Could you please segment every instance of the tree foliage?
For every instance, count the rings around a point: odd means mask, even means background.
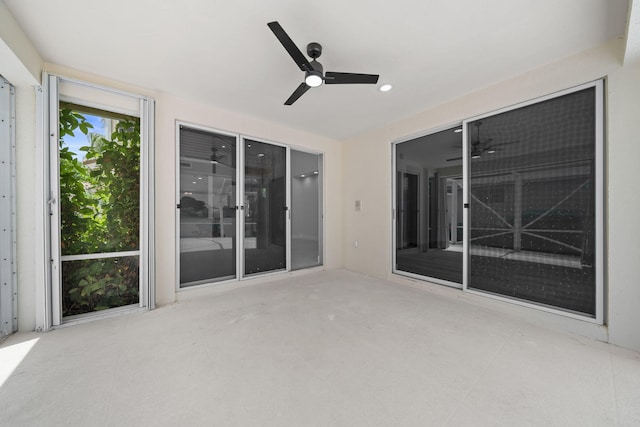
[[[61,245],[62,255],[77,255],[110,252],[132,251],[139,249],[140,128],[138,118],[129,118],[118,120],[109,138],[90,132],[93,126],[81,113],[68,108],[60,108],[59,148],[61,228]],[[62,267],[63,299],[63,315],[66,316],[131,304],[138,302],[138,256],[72,261],[64,261]],[[64,142],[65,136],[74,136],[77,131],[88,136],[89,145],[80,148],[85,154],[85,161],[80,161]]]

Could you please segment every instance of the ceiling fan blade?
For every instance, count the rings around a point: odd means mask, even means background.
[[[454,158],[446,159],[446,161],[449,161],[462,160],[462,157],[458,157]]]
[[[350,73],[332,72],[328,71],[325,75],[325,84],[376,84],[380,75]]]
[[[283,105],[291,105],[299,98],[311,87],[306,84],[303,81],[293,93],[286,101]]]
[[[314,69],[310,63],[276,20],[267,24],[274,34],[278,39],[283,46],[287,51],[294,61],[302,71],[313,71]]]

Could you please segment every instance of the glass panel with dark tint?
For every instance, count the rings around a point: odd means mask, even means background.
[[[470,213],[469,288],[475,289],[588,315],[595,316],[595,168],[595,89],[590,88],[468,123],[470,170]]]
[[[180,217],[180,285],[184,287],[232,278],[236,277],[236,137],[180,126],[180,187],[179,191]]]
[[[292,270],[321,265],[322,261],[321,244],[322,229],[321,214],[322,210],[321,189],[322,178],[321,155],[303,152],[295,150],[290,150],[291,156],[291,264]]]
[[[286,148],[266,143],[250,140],[244,140],[244,151],[245,155],[244,176],[244,257],[245,275],[257,274],[286,268],[286,217],[287,213],[286,198]]]
[[[463,255],[462,250],[462,134],[452,128],[405,142],[396,145],[396,259],[395,270],[454,283],[462,284]]]

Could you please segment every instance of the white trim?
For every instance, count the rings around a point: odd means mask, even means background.
[[[87,81],[74,78],[62,75],[52,74],[48,75],[56,76],[60,81],[74,84],[79,86],[86,87],[93,89],[97,89],[103,91],[119,95],[130,97],[136,99],[145,99],[146,96],[124,90],[116,89],[112,87],[102,85],[93,83]]]
[[[430,277],[424,276],[417,274],[398,270],[393,272],[393,276],[398,276],[406,278],[416,279],[421,281],[426,282],[432,283],[449,287],[462,290],[462,284],[441,279]]]
[[[138,256],[142,254],[142,250],[137,250],[135,251],[109,252],[89,254],[73,255],[63,255],[59,257],[61,261],[75,261],[90,260],[101,259],[118,258],[123,257]]]
[[[144,102],[146,107],[143,112],[145,120],[141,120],[143,126],[145,131],[142,139],[145,152],[141,154],[141,159],[144,161],[142,166],[144,171],[141,177],[145,182],[143,193],[143,197],[146,197],[145,206],[145,215],[140,216],[146,220],[143,229],[146,235],[141,247],[143,253],[147,254],[145,258],[146,265],[145,267],[146,279],[144,283],[147,283],[147,294],[145,300],[146,305],[149,310],[155,309],[156,305],[155,255],[155,100],[147,97]]]
[[[48,155],[48,103],[46,95],[49,79],[47,74],[43,73],[42,81],[45,89],[41,87],[35,88],[36,103],[35,132],[36,143],[35,152],[35,180],[36,184],[35,213],[36,218],[35,231],[35,281],[40,284],[35,290],[35,331],[47,331],[51,329],[52,325],[51,278],[50,227],[49,207],[48,203],[50,187],[49,182],[50,177]]]
[[[144,115],[142,110],[132,110],[124,108],[112,107],[107,104],[103,104],[89,101],[81,98],[60,94],[59,97],[59,101],[84,107],[101,110],[110,113],[120,114],[133,117],[142,118]],[[143,102],[145,98],[140,98],[141,102]]]
[[[605,284],[605,264],[604,260],[605,254],[604,248],[605,242],[605,179],[604,168],[605,162],[604,133],[604,80],[599,80],[595,82],[596,97],[595,98],[595,132],[596,136],[595,149],[595,224],[596,290],[596,314],[595,319],[598,324],[605,324],[604,300]]]
[[[51,273],[51,306],[52,326],[59,326],[62,321],[61,272],[60,267],[60,243],[61,227],[59,209],[60,192],[59,181],[58,141],[59,137],[59,78],[54,75],[47,75],[48,79],[47,91],[48,95],[47,101],[48,109],[47,133],[49,137],[48,142],[49,180],[48,198],[46,208],[49,219],[50,217],[49,234],[50,262],[49,266]]]
[[[291,227],[291,210],[292,206],[291,201],[291,148],[286,145],[285,158],[285,234],[285,267],[286,271],[291,271],[291,248],[292,244],[291,233],[292,232]]]

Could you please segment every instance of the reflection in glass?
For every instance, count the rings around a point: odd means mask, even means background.
[[[322,173],[321,155],[291,150],[291,269],[295,270],[315,266],[322,264],[321,238],[322,232],[321,214],[322,210],[321,201],[321,191]]]
[[[62,313],[64,317],[129,305],[137,304],[139,300],[139,257],[135,256],[67,261],[62,261]]]
[[[244,139],[244,157],[245,161],[244,170],[244,257],[245,275],[251,275],[286,268],[286,216],[287,212],[286,197],[286,148],[266,143]]]
[[[595,315],[595,180],[595,89],[591,88],[468,123],[470,146],[470,228],[469,287],[584,314]]]
[[[236,138],[206,131],[180,126],[180,187],[179,191],[180,217],[180,285],[183,287],[236,277],[236,148]]]
[[[462,231],[463,227],[462,194],[462,136],[453,128],[404,142],[396,145],[396,271],[405,272],[458,284],[462,284]]]

